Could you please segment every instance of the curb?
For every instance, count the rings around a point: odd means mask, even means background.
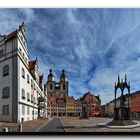
[[[97,125],[100,126],[106,127],[110,129],[128,129],[140,127],[140,123],[138,123],[134,125],[120,126],[110,126],[104,123],[100,124]]]

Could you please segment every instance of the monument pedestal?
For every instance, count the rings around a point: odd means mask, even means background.
[[[107,125],[114,126],[122,126],[133,125],[137,124],[137,123],[131,120],[114,120],[108,123],[107,124]]]

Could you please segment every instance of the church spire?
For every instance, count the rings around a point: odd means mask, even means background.
[[[127,82],[127,75],[125,73],[125,82]]]
[[[120,78],[118,73],[118,83],[120,83]]]

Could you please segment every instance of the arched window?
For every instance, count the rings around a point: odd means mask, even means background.
[[[30,83],[30,79],[28,73],[27,76],[27,83]]]
[[[63,84],[63,90],[65,90],[65,84]]]
[[[2,94],[2,98],[9,98],[10,92],[10,88],[8,87],[4,87],[6,88],[3,88]]]
[[[27,94],[27,101],[30,101],[30,95],[28,91]]]
[[[31,103],[33,103],[33,95],[31,95]]]
[[[25,78],[25,71],[23,67],[22,70],[22,77]]]
[[[50,90],[52,90],[52,84],[50,84]]]
[[[22,89],[22,99],[25,99],[25,91],[26,90]]]
[[[3,68],[3,76],[5,76],[9,75],[9,65],[5,65]]]

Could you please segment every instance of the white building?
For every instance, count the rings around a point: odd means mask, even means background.
[[[37,59],[29,62],[29,54],[27,45],[27,41],[25,31],[24,22],[17,30],[7,35],[0,35],[0,121],[17,122],[27,121],[30,120],[37,119],[37,117],[45,117],[44,114],[48,114],[46,112],[47,95],[46,97],[46,85],[44,85],[43,80],[43,75],[39,76],[38,70],[39,68]]]

